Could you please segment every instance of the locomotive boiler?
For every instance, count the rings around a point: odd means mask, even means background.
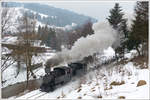
[[[65,83],[69,82],[72,78],[72,77],[84,75],[87,71],[87,65],[85,63],[81,62],[74,62],[76,63],[71,63],[67,65],[69,66],[61,66],[53,69],[53,71],[50,70],[50,66],[49,68],[47,64],[46,66],[47,66],[45,69],[45,76],[43,76],[43,81],[41,87],[40,85],[40,90],[46,92],[54,91],[57,85],[63,85]]]

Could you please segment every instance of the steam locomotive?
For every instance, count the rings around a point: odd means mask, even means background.
[[[41,87],[40,85],[40,90],[44,92],[47,92],[54,91],[57,85],[63,85],[65,83],[69,82],[72,78],[72,77],[76,76],[80,76],[85,74],[87,71],[87,65],[85,63],[81,62],[74,62],[76,63],[71,63],[67,65],[69,66],[64,66],[58,67],[53,69],[53,71],[50,71],[50,68],[46,67],[45,69],[45,73],[46,73],[42,80],[43,80]]]

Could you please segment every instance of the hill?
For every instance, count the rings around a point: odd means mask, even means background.
[[[72,25],[72,23],[74,23],[78,25],[80,25],[84,24],[87,20],[92,20],[90,21],[94,22],[98,21],[94,18],[87,16],[79,14],[76,13],[65,9],[57,8],[44,4],[36,3],[19,3],[13,2],[9,2],[6,4],[10,7],[14,7],[16,8],[21,7],[27,10],[23,11],[25,10],[22,10],[22,14],[23,12],[27,12],[29,16],[30,15],[35,14],[37,18],[38,21],[44,24],[47,24],[51,26],[64,27],[67,25]]]

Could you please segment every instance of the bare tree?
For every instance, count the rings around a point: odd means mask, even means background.
[[[11,21],[14,16],[14,10],[16,9],[12,8],[9,8],[6,2],[2,2],[1,4],[2,6],[1,19],[1,31],[2,35],[7,32],[8,29],[12,26],[14,26],[14,22],[13,24]]]
[[[94,34],[94,32],[92,28],[92,24],[94,24],[89,20],[87,20],[87,22],[81,26],[79,27],[78,27],[72,31],[68,32],[69,42],[68,44],[72,46],[75,42],[76,41],[80,38],[83,37],[87,37],[85,36]]]
[[[20,26],[18,27],[19,33],[18,32],[19,38],[19,43],[25,48],[21,50],[22,52],[21,51],[21,56],[23,56],[26,67],[27,75],[27,87],[28,85],[29,77],[30,73],[33,77],[33,78],[37,78],[36,77],[33,72],[32,69],[32,58],[34,54],[38,53],[36,49],[36,48],[33,47],[34,45],[35,40],[37,39],[37,35],[35,31],[35,27],[36,23],[35,17],[34,15],[30,17],[29,17],[26,12],[23,17],[20,20]]]
[[[2,7],[1,12],[1,30],[2,36],[1,34],[2,38],[5,32],[6,33],[8,30],[13,24],[11,21],[14,15],[14,9],[11,10],[7,5],[7,3],[3,2],[1,4]],[[2,73],[10,66],[15,63],[15,60],[10,56],[12,55],[7,53],[8,51],[8,49],[2,45],[2,51],[1,55],[2,53],[1,67],[1,71]],[[2,75],[1,73],[1,77],[2,79]],[[3,79],[2,82],[3,84]]]
[[[8,8],[7,3],[3,2],[1,4],[2,8],[1,17],[1,32],[3,37],[4,32],[6,32],[8,28],[12,25],[11,20],[11,19],[13,16],[13,11],[10,11],[10,8]],[[11,56],[9,55],[4,54],[7,50],[7,49],[3,47],[3,44],[2,47],[2,62],[1,66],[2,72],[7,68],[15,62],[13,62],[8,64],[8,62],[11,58]]]

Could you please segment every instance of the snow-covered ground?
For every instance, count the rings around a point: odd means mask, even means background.
[[[50,99],[48,98],[56,99],[60,98],[69,99],[94,99],[102,97],[102,98],[107,99],[116,99],[120,97],[128,99],[148,99],[149,97],[149,87],[150,83],[149,76],[149,69],[140,69],[136,64],[135,66],[133,62],[128,62],[127,64],[123,65],[114,65],[113,63],[109,65],[103,66],[98,70],[96,71],[91,72],[84,76],[80,78],[74,80],[68,83],[63,86],[61,86],[54,91],[49,93],[42,92],[38,89],[24,94],[23,96],[17,97],[17,99]],[[15,77],[17,73],[16,63],[14,63],[11,67],[7,68],[3,73],[3,77],[2,78],[3,80],[7,80],[3,85],[2,87],[5,87],[9,85],[24,81],[26,81],[26,73],[25,66],[26,65],[22,64],[21,71],[17,77],[15,79]],[[43,66],[46,61],[48,59],[54,56],[56,54],[54,53],[43,53],[33,57],[33,62],[31,63],[38,63],[43,62]],[[102,60],[111,59],[114,55],[114,51],[110,46],[108,49],[104,50],[104,53],[99,58],[103,57],[106,59],[99,59]],[[16,37],[6,37],[2,39],[2,43],[14,43],[18,40],[17,39]],[[125,54],[125,58],[129,60],[128,61],[138,55],[136,50],[129,51],[131,52]],[[38,79],[39,77],[44,75],[44,66],[35,70],[34,69],[35,76],[36,75]],[[141,86],[137,87],[138,80],[142,80],[146,81],[146,84]],[[117,82],[121,85],[110,85],[114,82]],[[92,68],[92,64],[88,66]],[[10,98],[16,98],[15,96],[13,97]],[[8,49],[7,52],[9,51]]]
[[[41,92],[38,90],[33,91],[26,94],[22,96],[17,98],[18,99],[56,99],[60,98],[67,99],[95,99],[100,98],[100,96],[104,99],[117,99],[122,96],[123,97],[124,97],[127,99],[148,99],[149,97],[149,70],[147,69],[137,69],[132,62],[129,62],[125,65],[113,66],[111,65],[107,66],[103,66],[102,68],[97,71],[88,73],[86,76],[84,76],[81,78],[71,82],[63,86],[58,88],[53,92],[47,93]],[[145,80],[146,82],[146,84],[142,86],[137,87],[137,84],[139,80]],[[125,82],[121,85],[110,85],[113,81],[118,82]],[[14,98],[16,97],[12,97],[10,98]]]
[[[17,75],[17,70],[19,69],[15,66],[17,66],[15,62],[14,64],[7,68],[2,74],[2,80],[5,81],[6,81],[6,82],[2,84],[3,89],[5,87],[19,82],[26,81],[26,68],[24,64],[21,64],[21,66],[19,74],[16,78],[15,76]],[[43,53],[37,56],[34,56],[33,58],[33,62],[31,62],[36,64],[39,63],[43,63],[43,66],[39,67],[41,68],[36,69],[33,71],[37,77],[38,79],[40,76],[44,76],[45,75],[44,68],[43,68],[45,63],[47,60],[48,59],[55,55],[55,53]],[[31,76],[30,80],[33,79]]]
[[[26,67],[24,63],[21,64],[20,71],[17,77],[16,77],[18,69],[17,67],[17,63],[16,62],[10,66],[5,70],[2,73],[2,81],[4,81],[6,82],[2,84],[2,88],[6,87],[13,84],[24,81],[26,81]],[[41,75],[42,76],[45,74],[44,69],[44,67],[43,69],[45,63],[47,60],[48,59],[54,56],[55,54],[55,52],[50,51],[46,53],[41,53],[36,56],[33,56],[32,59],[32,64],[42,63],[44,65],[39,68],[35,70],[34,71],[34,72],[38,79]],[[6,36],[8,37],[3,37],[1,41],[2,43],[9,44],[16,44],[18,41],[16,36]],[[3,47],[2,50],[2,55],[11,53],[13,51],[5,47]],[[37,43],[41,41],[35,41],[37,42],[33,45],[36,46],[47,47],[44,45],[41,46],[40,43]],[[12,57],[11,59],[7,61],[5,65],[7,66],[8,65],[13,61],[10,61],[14,59]],[[1,60],[3,61],[1,63],[3,64],[5,60]],[[32,77],[31,79],[33,79]]]
[[[61,86],[54,91],[49,93],[42,92],[38,89],[25,94],[19,97],[11,97],[11,99],[15,99],[13,98],[20,99],[95,99],[99,98],[108,99],[116,99],[120,98],[131,99],[149,99],[149,87],[150,83],[149,76],[149,69],[141,69],[137,66],[139,65],[135,65],[134,62],[129,62],[124,65],[120,64],[121,65],[117,65],[113,63],[106,65],[103,66],[97,70],[89,72],[89,73],[84,76],[80,78],[76,78],[76,79],[68,83],[63,86]],[[127,58],[131,59],[129,58],[135,56],[136,56],[136,52],[134,50],[129,53],[126,54]],[[141,86],[137,86],[137,85],[140,80],[144,80],[146,83],[146,84]],[[109,55],[111,55],[105,51],[104,54]],[[108,51],[112,51],[111,48],[109,48]]]
[[[6,36],[8,37],[3,37],[1,41],[2,43],[9,44],[13,44],[17,42],[17,38],[19,37],[16,36]]]

